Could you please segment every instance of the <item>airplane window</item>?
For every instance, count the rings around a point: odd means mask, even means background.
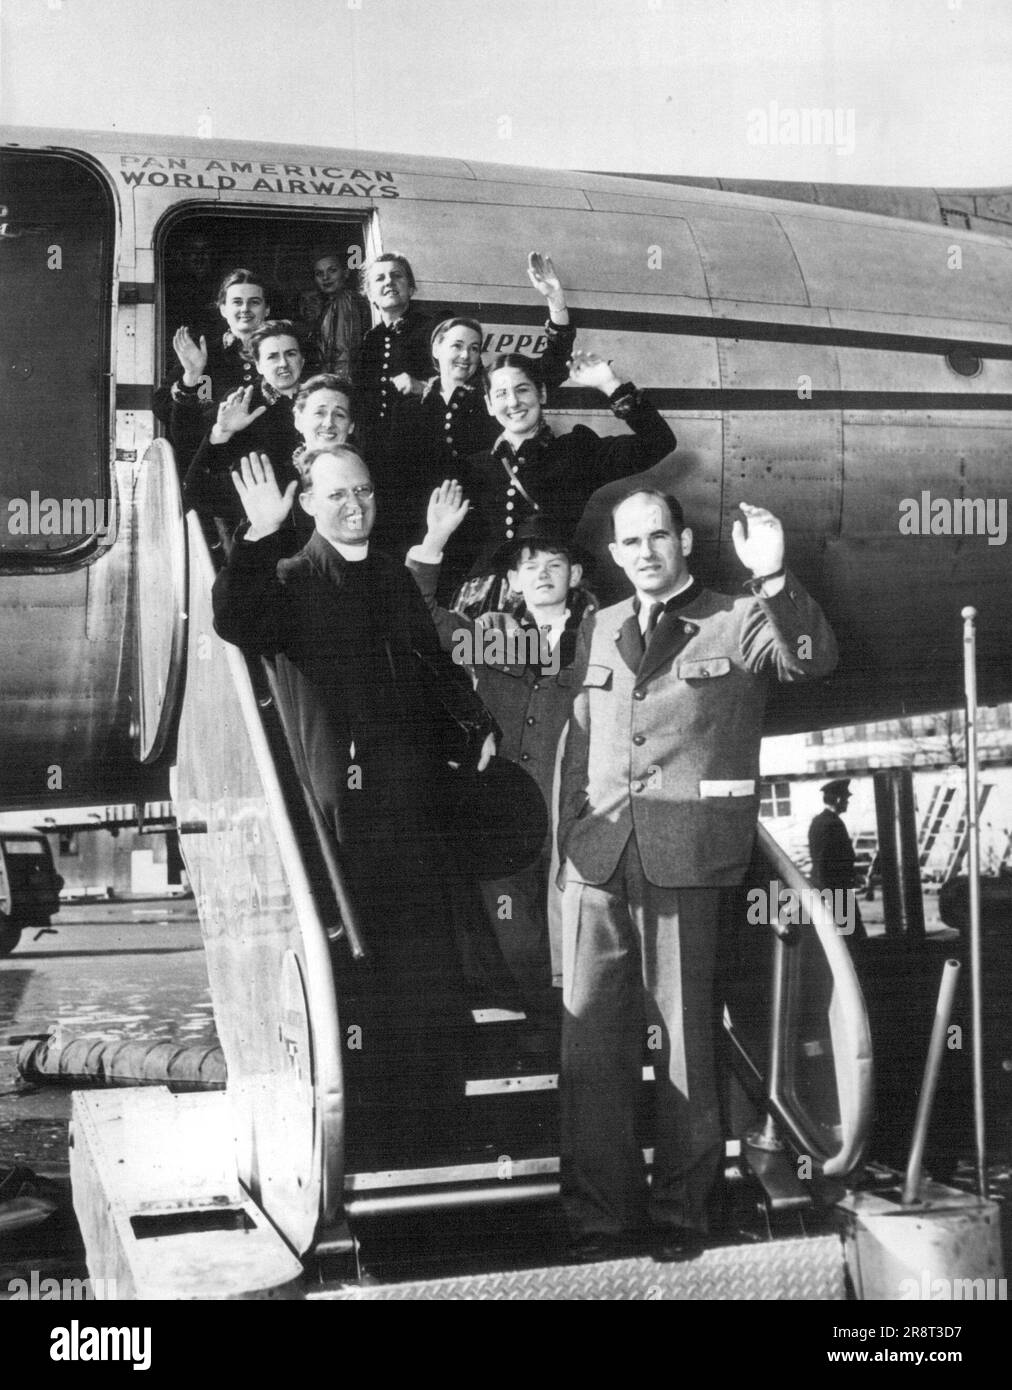
[[[982,370],[983,363],[980,357],[961,349],[956,349],[947,355],[945,359],[950,368],[958,374],[965,377],[976,377]]]
[[[5,150],[0,173],[0,448],[5,473],[0,490],[0,563],[26,564],[77,557],[109,528],[109,391],[112,266],[114,227],[112,196],[96,174],[70,156]]]

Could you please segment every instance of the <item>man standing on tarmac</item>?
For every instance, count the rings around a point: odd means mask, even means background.
[[[847,934],[854,940],[863,941],[867,936],[856,901],[857,877],[855,871],[856,857],[852,841],[841,816],[846,811],[850,798],[850,778],[839,778],[826,783],[821,788],[825,808],[813,818],[809,828],[809,847],[812,864],[811,877],[815,888],[833,890],[835,904],[840,902],[839,894],[846,894],[846,908],[837,910],[838,925],[853,925],[853,931]]]
[[[769,682],[820,678],[837,664],[836,642],[817,604],[784,568],[784,531],[771,512],[743,503],[732,533],[738,557],[751,573],[744,596],[710,592],[693,579],[687,566],[694,538],[675,499],[640,486],[614,506],[611,554],[635,587],[635,596],[598,613],[574,660],[575,701],[562,768],[559,835],[563,904],[564,1012],[561,1074],[563,1199],[574,1240],[570,1256],[594,1261],[649,1247],[658,1259],[684,1259],[701,1250],[707,1229],[707,1199],[721,1168],[723,1146],[715,1076],[713,995],[720,889],[741,883],[751,855],[758,811],[759,748]],[[653,1062],[656,1080],[653,1173],[648,1188],[636,1123],[644,1056]]]

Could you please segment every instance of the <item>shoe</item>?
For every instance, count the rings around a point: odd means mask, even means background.
[[[632,1258],[646,1253],[642,1236],[628,1232],[614,1233],[588,1232],[575,1237],[565,1249],[566,1263],[588,1264]]]
[[[673,1226],[658,1229],[654,1234],[652,1242],[651,1253],[655,1261],[663,1263],[673,1263],[684,1262],[697,1258],[706,1249],[710,1243],[706,1235],[699,1231],[689,1228]]]

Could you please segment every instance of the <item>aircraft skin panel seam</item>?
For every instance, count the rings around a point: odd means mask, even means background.
[[[791,238],[778,215],[773,214],[772,219],[789,249],[789,253],[796,268],[799,279],[804,291],[806,307],[820,309],[824,307],[813,305],[808,283],[796,249]]]

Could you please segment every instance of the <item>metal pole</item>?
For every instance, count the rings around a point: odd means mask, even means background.
[[[925,930],[912,769],[877,770],[873,775],[885,932],[890,937],[923,938]]]
[[[962,609],[963,627],[964,674],[966,706],[966,753],[969,892],[974,1121],[978,1193],[983,1201],[988,1197],[984,1100],[982,1008],[981,927],[979,812],[977,741],[977,707],[975,631],[977,612],[973,606]]]
[[[948,958],[943,968],[928,1054],[925,1065],[910,1151],[902,1194],[903,1205],[911,1205],[919,1200],[923,1156],[939,1073],[945,1049],[948,1026],[961,965],[958,960]]]

